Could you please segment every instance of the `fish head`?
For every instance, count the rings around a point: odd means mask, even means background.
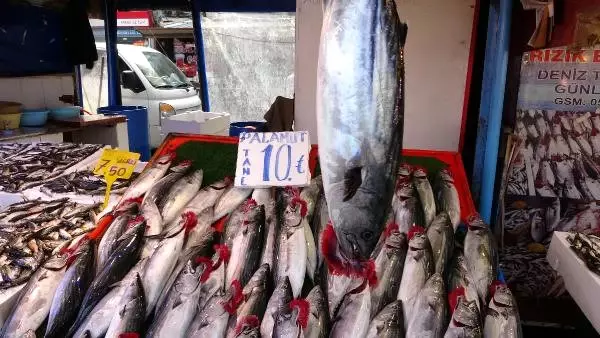
[[[413,183],[411,180],[407,179],[399,178],[396,184],[396,189],[395,194],[400,201],[403,201],[414,196],[415,196],[415,188]]]
[[[444,168],[440,170],[438,174],[440,179],[444,182],[454,184],[454,179],[452,174],[449,170],[448,168]]]
[[[392,231],[387,235],[385,243],[386,247],[388,248],[405,251],[407,247],[407,237],[405,234],[398,231]]]
[[[67,265],[70,254],[62,252],[59,251],[58,253],[54,255],[44,263],[43,267],[50,270],[59,270],[63,268]]]
[[[479,310],[476,301],[469,301],[464,297],[460,297],[456,306],[453,314],[452,319],[457,326],[461,326],[476,327],[479,325]]]
[[[496,284],[493,288],[493,293],[492,298],[495,305],[505,307],[512,307],[516,305],[512,293],[506,284]]]
[[[299,225],[304,217],[306,217],[307,211],[307,203],[303,199],[298,196],[294,196],[291,200],[289,204],[286,208],[284,214],[285,224],[293,226]]]
[[[260,330],[260,322],[259,318],[255,315],[250,315],[239,318],[234,330],[234,337],[260,337],[259,328]]]
[[[423,250],[427,248],[430,244],[424,228],[416,226],[414,226],[409,230],[408,237],[409,241],[408,245],[410,250]]]
[[[423,167],[420,166],[416,166],[414,172],[413,171],[413,176],[418,179],[426,179],[427,177],[427,170]]]
[[[407,163],[403,163],[399,165],[398,174],[398,176],[403,177],[409,177],[411,176],[413,171],[413,167],[409,164]]]
[[[176,156],[175,152],[169,152],[169,153],[162,155],[157,159],[157,164],[162,165],[170,165],[170,164],[176,157]]]
[[[474,213],[467,218],[467,222],[468,230],[471,231],[478,231],[482,230],[489,229],[488,225],[484,222],[478,213]]]

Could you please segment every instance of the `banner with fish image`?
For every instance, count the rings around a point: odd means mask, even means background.
[[[509,285],[513,286],[517,295],[527,297],[555,297],[568,296],[560,279],[546,261],[545,255],[554,231],[574,231],[589,233],[598,231],[600,226],[600,207],[597,203],[600,199],[600,112],[597,108],[600,103],[600,49],[589,49],[574,51],[561,48],[531,51],[523,56],[519,94],[514,133],[512,139],[519,140],[511,143],[514,147],[507,165],[502,202],[502,250],[500,260]]]

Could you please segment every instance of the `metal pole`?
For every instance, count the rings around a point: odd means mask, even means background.
[[[476,199],[479,195],[479,211],[483,220],[489,224],[492,218],[495,181],[501,132],[504,98],[510,37],[510,31],[512,8],[512,0],[496,0],[490,4],[487,39],[484,66],[484,76],[482,88],[480,111],[472,187]]]
[[[82,85],[81,70],[80,65],[75,65],[74,67],[75,91],[75,100],[74,104],[79,106],[84,107],[84,101],[83,96]]]
[[[208,84],[206,72],[205,58],[201,22],[201,15],[199,1],[201,0],[192,0],[192,12],[193,24],[197,58],[197,67],[201,92],[200,93],[202,104],[202,110],[206,112],[210,111]]]
[[[117,31],[116,3],[115,0],[104,0],[104,6],[105,22],[104,22],[107,59],[108,83],[108,101],[109,105],[122,105],[120,82],[120,75],[118,71]]]

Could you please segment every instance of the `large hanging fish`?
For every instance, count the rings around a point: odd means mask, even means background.
[[[393,193],[402,145],[404,110],[404,58],[403,49],[408,27],[400,22],[394,0],[328,0],[325,5],[318,65],[317,108],[320,164],[329,212],[335,231],[329,233],[335,235],[343,256],[352,261],[368,259],[383,231]],[[332,241],[331,234],[324,241]]]

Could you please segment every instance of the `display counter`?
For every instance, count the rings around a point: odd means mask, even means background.
[[[571,250],[569,242],[567,240],[568,232],[554,232],[551,244],[547,255],[547,259],[551,266],[562,276],[567,290],[597,331],[600,332],[600,304],[597,299],[600,299],[600,277],[589,270],[581,259]]]

